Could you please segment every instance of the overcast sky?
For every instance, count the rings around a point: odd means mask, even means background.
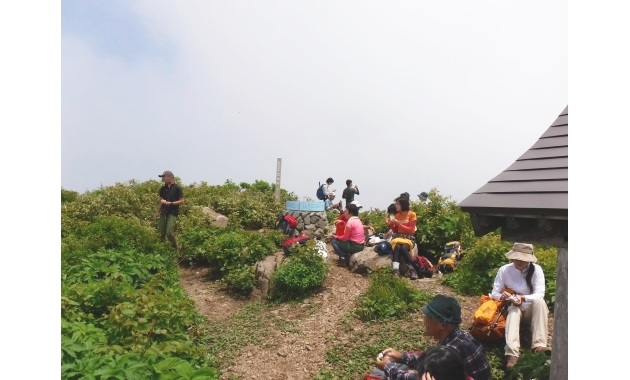
[[[63,0],[61,16],[61,187],[81,192],[126,181],[156,179],[163,170],[172,170],[183,184],[267,181],[275,183],[277,158],[282,158],[281,186],[303,198],[314,198],[318,183],[331,176],[340,194],[349,178],[360,187],[359,201],[367,208],[384,208],[404,190],[414,195],[433,188],[459,202],[509,166],[537,141],[568,103],[568,44],[567,3],[563,1],[482,1],[155,1],[105,1]]]

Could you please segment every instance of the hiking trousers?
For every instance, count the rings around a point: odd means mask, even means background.
[[[176,247],[176,243],[174,234],[175,230],[175,225],[177,217],[171,214],[160,214],[159,221],[159,226],[160,238],[163,240],[167,238],[173,247]]]
[[[529,324],[532,334],[532,348],[539,347],[547,347],[548,325],[548,309],[544,299],[535,299],[528,309],[523,311],[518,307],[514,306],[510,306],[507,311],[505,334],[506,341],[505,350],[505,355],[520,356],[520,327],[521,323],[525,324]]]

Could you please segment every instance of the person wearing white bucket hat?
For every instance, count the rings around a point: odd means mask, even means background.
[[[532,351],[550,353],[550,349],[547,345],[548,327],[548,307],[544,299],[545,289],[545,278],[542,268],[536,263],[537,259],[534,254],[533,245],[525,243],[514,243],[512,249],[505,254],[511,262],[500,267],[495,278],[491,295],[493,299],[502,301],[511,300],[512,304],[508,309],[505,330],[506,343],[505,347],[506,369],[511,370],[517,362],[520,354],[520,323],[528,324],[532,333]],[[506,289],[511,289],[514,293],[513,295]]]

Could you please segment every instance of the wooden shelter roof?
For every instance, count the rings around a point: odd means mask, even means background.
[[[469,211],[476,236],[482,236],[500,227],[503,240],[555,245],[561,247],[566,247],[568,238],[568,105],[533,146],[518,158],[512,165],[458,204],[465,213]]]

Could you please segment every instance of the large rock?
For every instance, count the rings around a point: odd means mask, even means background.
[[[229,221],[229,219],[225,216],[216,212],[209,207],[203,207],[202,210],[205,214],[209,216],[213,219],[212,224],[219,227],[224,228],[226,227]]]
[[[283,251],[279,251],[269,256],[264,259],[256,263],[255,266],[256,279],[257,283],[255,287],[250,294],[250,298],[257,300],[267,299],[270,292],[270,278],[272,274],[280,265],[285,260],[285,256]]]
[[[375,270],[378,268],[383,266],[390,267],[392,262],[391,255],[384,256],[380,256],[374,251],[373,247],[367,247],[361,251],[351,255],[349,261],[348,269],[353,273],[360,274],[365,274]]]

